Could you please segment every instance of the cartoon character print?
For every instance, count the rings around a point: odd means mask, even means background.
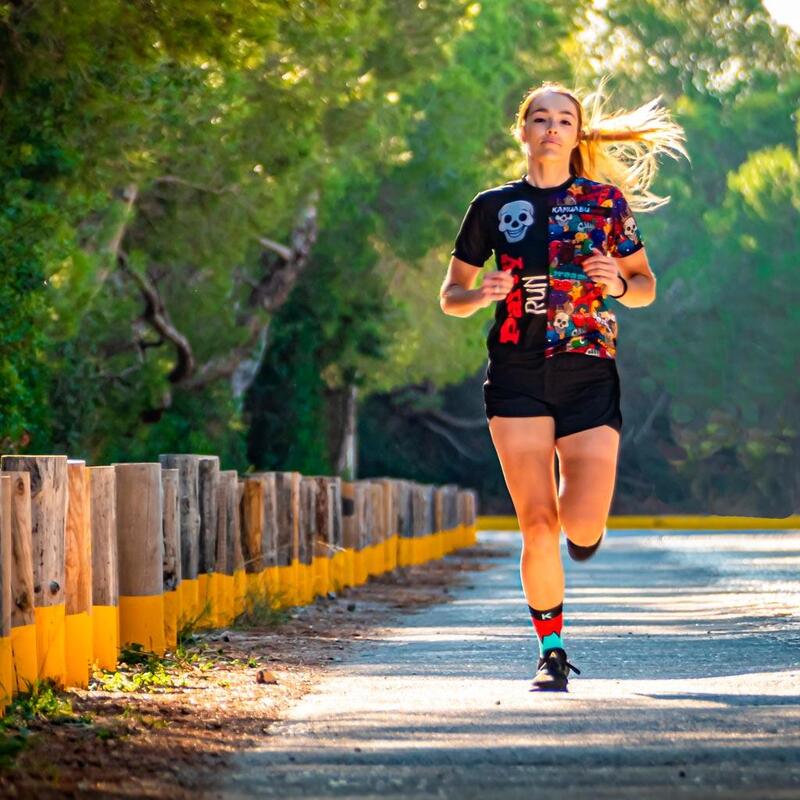
[[[620,256],[628,255],[636,246],[640,244],[640,239],[637,224],[634,217],[631,215],[622,220],[622,229],[624,236],[618,244],[617,249]]]
[[[582,270],[581,263],[594,253],[595,248],[614,257],[621,257],[637,247],[641,241],[635,220],[621,192],[612,186],[577,178],[568,189],[569,194],[553,212],[549,223],[550,238],[548,256],[551,279],[546,337],[547,342],[546,355],[566,350],[610,358],[616,357],[617,324],[614,314],[605,307],[604,287],[591,280]],[[563,208],[568,205],[576,206],[575,211],[568,212]]]

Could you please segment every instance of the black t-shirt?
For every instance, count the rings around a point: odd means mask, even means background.
[[[499,268],[510,267],[515,259],[521,259],[523,267],[519,276],[520,280],[504,301],[496,303],[494,324],[487,337],[487,347],[493,360],[537,362],[544,359],[546,344],[548,277],[548,222],[550,210],[574,181],[575,175],[558,186],[544,188],[533,186],[523,177],[491,191],[479,193],[471,202],[463,219],[451,255],[481,268],[494,249],[489,231],[496,232],[502,244],[502,253],[498,254]],[[521,305],[522,315],[516,318],[515,330],[504,330],[503,325],[509,318],[508,312],[516,303]],[[500,339],[514,344],[513,353],[504,353]]]
[[[541,364],[545,358],[565,352],[614,359],[616,348],[616,319],[605,303],[607,289],[591,280],[580,265],[596,249],[613,257],[624,257],[644,246],[637,227],[623,194],[613,186],[573,175],[557,187],[535,187],[523,177],[478,193],[469,204],[450,254],[476,267],[482,267],[494,251],[497,268],[510,272],[515,284],[504,300],[496,303],[494,323],[486,339],[491,364]]]

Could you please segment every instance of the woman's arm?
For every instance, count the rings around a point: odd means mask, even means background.
[[[608,286],[608,295],[619,294],[624,290],[624,285],[617,275],[621,274],[629,284],[626,292],[619,298],[613,298],[627,307],[641,307],[649,305],[654,302],[656,295],[656,278],[650,267],[644,246],[643,247],[628,256],[619,258],[604,255],[598,248],[593,248],[596,254],[585,259],[582,266],[584,270],[594,281]]]
[[[445,314],[460,317],[471,316],[477,309],[484,308],[494,301],[504,299],[513,286],[513,279],[510,273],[497,270],[486,274],[480,288],[473,287],[482,268],[452,256],[449,266],[440,291],[440,306]]]

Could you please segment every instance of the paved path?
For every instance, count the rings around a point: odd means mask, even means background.
[[[574,565],[564,554],[567,577],[564,638],[570,659],[583,673],[571,678],[568,693],[530,692],[528,686],[533,673],[535,641],[518,579],[519,534],[481,534],[481,539],[508,547],[508,555],[452,593],[453,601],[398,618],[396,626],[360,644],[270,732],[261,749],[242,753],[220,796],[301,798],[593,798],[800,798],[800,533],[670,534],[613,531],[594,560]]]

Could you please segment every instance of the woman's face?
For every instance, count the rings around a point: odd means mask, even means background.
[[[529,106],[524,128],[521,132],[521,139],[525,143],[529,157],[569,163],[571,153],[578,141],[578,125],[577,110],[573,101],[564,95],[554,92],[547,92],[538,96]]]

